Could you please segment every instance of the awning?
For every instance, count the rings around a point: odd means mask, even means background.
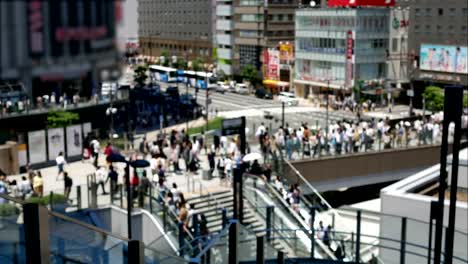
[[[263,80],[263,84],[268,85],[270,85],[282,87],[288,87],[290,83],[281,81],[273,80]]]

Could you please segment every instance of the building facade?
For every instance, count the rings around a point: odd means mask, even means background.
[[[399,6],[390,10],[390,17],[389,30],[390,34],[389,39],[389,47],[387,59],[387,77],[390,84],[394,87],[399,89],[408,86],[411,74],[409,70],[414,58],[410,56],[408,44],[408,36],[410,22],[409,19],[410,8],[407,6]]]
[[[214,21],[216,0],[164,0],[160,1],[146,0],[139,0],[138,9],[138,18],[140,45],[140,50],[143,55],[154,56],[160,56],[163,51],[167,51],[170,56],[178,56],[190,59],[201,58],[206,61],[212,61]]]
[[[468,47],[468,2],[459,0],[444,1],[429,0],[425,1],[410,1],[410,9],[409,46],[410,54],[416,58],[414,72],[412,77],[415,82],[417,89],[425,87],[428,81],[441,84],[460,84],[466,86],[468,81],[468,73],[465,68],[457,72],[450,69],[439,69],[436,67],[426,67],[423,61],[427,55],[425,51],[420,49],[424,45],[428,45],[427,48],[434,48],[438,51],[443,48],[447,51],[453,51],[449,57],[456,51],[458,47],[462,49]],[[397,1],[397,5],[405,6],[405,1]],[[464,62],[466,66],[466,52],[459,57],[465,57]]]
[[[306,9],[296,10],[295,77],[296,94],[301,97],[307,97],[313,94],[317,94],[324,89],[332,89],[343,94],[351,94],[354,86],[359,81],[378,81],[386,78],[386,52],[388,48],[389,26],[389,10],[384,8],[336,9]]]
[[[54,92],[57,96],[66,94],[70,97],[77,93],[82,97],[90,97],[95,93],[98,86],[101,70],[111,70],[116,68],[118,57],[115,47],[116,24],[119,12],[113,1],[77,1],[33,0],[29,1],[0,1],[0,82],[12,84],[21,83],[30,99]],[[30,102],[35,103],[35,99]]]
[[[216,49],[217,67],[218,71],[222,71],[225,75],[232,75],[233,71],[232,64],[234,48],[234,23],[233,19],[234,11],[233,0],[218,0],[216,8],[216,35],[214,39]]]
[[[294,0],[234,0],[234,51],[233,68],[235,73],[240,73],[243,67],[247,65],[252,65],[261,71],[262,61],[262,53],[265,48],[278,48],[280,40],[294,42],[294,11],[299,5],[300,1]]]

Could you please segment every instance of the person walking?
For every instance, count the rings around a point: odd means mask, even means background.
[[[64,167],[66,163],[66,161],[64,157],[64,155],[62,151],[61,150],[56,158],[56,164],[58,168],[58,174],[56,180],[58,181],[60,177],[63,173],[64,171]]]
[[[98,140],[96,138],[91,141],[92,155],[94,159],[94,163],[93,163],[96,168],[98,168],[98,161],[100,148],[100,144]]]
[[[42,176],[40,172],[41,171],[37,171],[33,179],[33,184],[34,194],[39,197],[43,197],[43,181]]]
[[[98,186],[97,189],[98,188],[100,185],[102,188],[102,194],[105,195],[108,193],[105,190],[105,185],[106,177],[107,173],[104,167],[99,167],[99,168],[95,173],[96,179],[96,183]],[[97,190],[96,188],[96,192],[97,192]]]
[[[73,183],[73,180],[69,176],[67,172],[63,172],[64,178],[64,194],[67,200],[69,199],[69,197]]]
[[[31,186],[31,182],[25,177],[27,176],[22,176],[22,180],[19,184],[19,190],[22,196],[22,199],[25,200],[27,196],[31,193],[32,189]]]
[[[111,166],[110,164],[109,169],[107,181],[108,180],[110,179],[110,188],[111,196],[114,196],[117,191],[117,188],[118,174],[115,170],[112,164]]]

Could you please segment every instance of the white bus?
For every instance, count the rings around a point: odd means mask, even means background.
[[[156,65],[152,65],[149,67],[151,80],[154,80],[168,83],[177,81],[177,70],[173,68]]]
[[[207,72],[196,72],[197,77],[196,86],[197,87],[202,89],[206,89],[208,87],[208,89],[215,89],[217,86],[217,80],[214,76],[213,73]],[[208,80],[208,85],[206,83]]]

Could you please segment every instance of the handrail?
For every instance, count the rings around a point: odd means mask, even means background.
[[[207,192],[207,193],[210,198],[208,201],[208,202],[211,206],[211,201],[214,200],[216,204],[216,210],[218,210],[221,208],[222,208],[219,201],[214,196],[212,192],[208,191]],[[188,181],[191,178],[193,184],[196,180],[201,188],[200,187],[200,191],[202,189],[208,190],[201,180],[200,179],[196,179],[192,176],[193,177],[188,177]],[[201,197],[202,195],[201,191],[200,194],[198,197]],[[227,208],[226,209],[227,211]]]

